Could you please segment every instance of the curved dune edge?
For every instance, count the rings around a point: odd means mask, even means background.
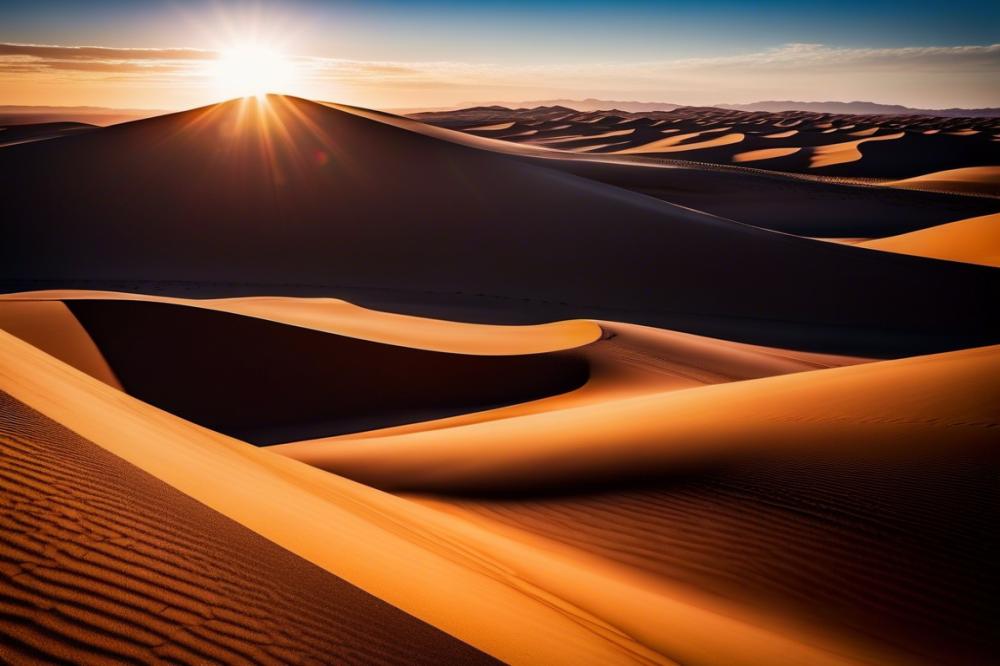
[[[589,366],[589,378],[583,386],[566,393],[500,408],[386,428],[309,440],[309,446],[318,447],[328,443],[337,446],[346,441],[437,431],[473,424],[487,423],[617,401],[622,399],[724,383],[868,362],[871,359],[805,352],[758,346],[673,331],[617,322],[601,321],[600,325],[606,332],[606,338],[579,349]]]
[[[786,147],[782,148],[760,149],[738,153],[733,155],[732,160],[735,163],[739,163],[774,159],[791,155],[797,153],[803,149],[800,147]]]
[[[602,338],[573,348],[574,363],[585,367],[587,375],[582,385],[544,397],[527,397],[510,405],[466,410],[454,416],[434,416],[427,412],[422,419],[401,425],[372,424],[370,429],[325,436],[316,441],[373,437],[423,430],[433,430],[474,422],[484,422],[653,393],[859,363],[869,359],[758,346],[626,323],[587,320],[559,324],[589,324]],[[11,332],[18,334],[18,328],[46,328],[46,334],[41,337],[18,335],[28,342],[113,385],[80,358],[59,356],[62,349],[79,336],[88,341],[97,357],[116,348],[95,347],[89,335],[62,302],[14,300],[31,294],[16,294],[7,299],[0,297],[0,320],[21,318]],[[217,307],[219,302],[227,306],[278,302],[295,315],[308,308],[332,307],[338,316],[335,326],[319,330],[343,338],[343,332],[369,328],[385,314],[326,299],[227,299],[194,301],[118,293],[110,300],[101,295],[109,292],[45,292],[49,295],[73,295],[66,303],[87,302],[92,296],[98,304],[109,300],[160,305],[167,310],[178,305],[227,314],[227,309]],[[394,346],[415,350],[422,339],[409,331],[420,331],[424,324],[448,323],[448,332],[456,338],[449,348],[466,348],[488,335],[492,350],[516,348],[531,327],[488,327],[410,317],[392,331]],[[200,417],[168,407],[173,402],[153,403],[206,426],[219,421],[231,427],[240,420],[199,411]],[[37,307],[63,308],[67,326],[35,316]],[[282,319],[283,311],[268,310],[256,315],[288,325],[316,323]],[[242,439],[254,440],[251,431],[222,429]],[[277,399],[279,404],[298,387],[302,377]],[[270,407],[260,403],[254,413],[271,414]],[[384,400],[391,402],[394,387],[388,385]],[[151,391],[151,386],[140,381],[135,390]],[[257,391],[249,401],[257,401],[268,394]],[[181,400],[176,409],[190,409],[190,403]],[[161,399],[169,399],[170,393],[153,392]],[[305,439],[304,432],[285,441]],[[231,389],[219,387],[229,399]],[[501,339],[505,334],[513,338],[512,343]],[[538,376],[535,383],[539,385],[547,378]],[[104,329],[104,343],[112,343]],[[211,337],[210,329],[203,329],[207,340]],[[266,439],[256,444],[274,444]],[[390,372],[383,380],[392,381]]]
[[[742,133],[731,133],[707,140],[684,143],[679,142],[688,137],[696,137],[707,132],[702,132],[691,135],[674,135],[668,138],[637,146],[617,151],[615,155],[622,155],[652,153],[669,153],[680,152],[731,145],[743,141],[746,136]]]
[[[313,563],[417,617],[497,657],[513,663],[723,663],[732,664],[791,663],[834,664],[863,662],[877,655],[853,645],[815,646],[694,605],[682,597],[647,589],[562,556],[494,534],[474,524],[306,466],[206,430],[133,399],[8,334],[0,332],[0,390],[195,499]]]
[[[466,131],[497,131],[509,129],[517,123],[513,121],[501,123],[467,128]]]
[[[274,451],[386,490],[421,492],[512,491],[578,484],[613,483],[676,469],[679,465],[711,462],[751,452],[755,455],[828,453],[896,455],[938,445],[939,427],[947,427],[952,442],[992,442],[999,419],[993,399],[1000,387],[1000,346],[808,372],[631,397],[523,416],[429,431],[366,438],[363,442],[301,442],[272,447]]]
[[[49,353],[72,366],[101,381],[120,390],[123,388],[107,360],[90,335],[63,302],[54,300],[6,300],[0,295],[0,329],[9,333]]]
[[[857,243],[858,246],[871,249],[940,259],[1000,267],[1000,213],[974,217],[905,234]]]
[[[892,140],[900,139],[905,136],[905,131],[896,133],[869,137],[847,142],[819,146],[811,148],[809,168],[813,169],[820,168],[857,161],[862,159],[861,145],[868,142]]]
[[[105,291],[75,290],[49,290],[0,295],[0,303],[20,301],[54,301],[88,299],[115,300],[136,300],[190,306],[254,317],[271,321],[370,341],[433,351],[480,355],[511,355],[541,353],[564,350],[583,346],[600,338],[602,331],[598,324],[584,320],[571,320],[535,325],[518,326],[471,324],[403,315],[367,309],[339,299],[323,298],[261,297],[209,299],[189,299]]]
[[[536,145],[550,145],[587,140],[626,136],[635,133],[635,128],[621,130],[615,130],[597,134],[585,135],[572,135],[553,138],[540,139],[533,142]]]
[[[910,178],[883,183],[887,187],[966,194],[1000,195],[1000,166],[984,166],[982,167],[971,167],[941,171]]]

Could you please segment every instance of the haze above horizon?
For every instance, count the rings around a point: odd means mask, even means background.
[[[504,100],[595,97],[699,105],[781,99],[809,101],[864,100],[923,108],[1000,106],[1000,93],[994,84],[1000,73],[1000,6],[963,0],[947,4],[843,1],[835,6],[814,7],[778,0],[749,5],[728,1],[690,2],[487,2],[474,4],[454,2],[324,2],[246,3],[181,0],[142,3],[102,0],[83,3],[55,1],[0,3],[0,104],[69,105],[168,109],[195,106],[260,87],[252,72],[268,70],[268,90],[377,108],[426,107]],[[233,62],[245,56],[252,68]]]

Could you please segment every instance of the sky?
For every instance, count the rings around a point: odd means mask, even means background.
[[[731,1],[537,1],[423,2],[290,0],[286,2],[69,0],[0,0],[0,105],[89,105],[122,108],[181,109],[214,102],[266,85],[268,91],[384,109],[413,108],[590,97],[685,104],[743,103],[762,100],[843,101],[863,100],[925,108],[1000,106],[1000,2],[844,0],[818,3],[785,0]]]

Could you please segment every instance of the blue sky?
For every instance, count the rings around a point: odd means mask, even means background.
[[[512,2],[324,2],[304,0],[277,3],[176,0],[168,2],[0,0],[0,43],[75,46],[218,49],[246,34],[261,35],[291,55],[372,63],[416,63],[422,75],[407,80],[352,82],[339,88],[313,84],[313,95],[340,93],[350,101],[365,103],[367,96],[381,104],[428,104],[519,95],[562,96],[588,93],[706,104],[712,91],[716,102],[772,97],[782,92],[777,78],[761,71],[760,94],[734,71],[731,86],[719,76],[699,86],[692,76],[666,78],[660,86],[651,72],[632,82],[626,69],[631,65],[768,54],[795,44],[823,45],[827,60],[820,61],[815,50],[808,54],[815,74],[820,76],[838,59],[854,60],[850,70],[831,71],[832,97],[851,96],[847,78],[858,77],[855,97],[884,91],[888,102],[941,104],[953,97],[956,104],[982,104],[993,98],[987,89],[996,53],[921,53],[910,74],[895,51],[939,47],[986,47],[1000,42],[1000,2],[899,2],[842,0],[818,3],[772,0],[760,2],[707,1],[663,2],[640,1]],[[856,54],[877,49],[892,60],[912,87],[883,85],[885,61],[860,65]],[[954,78],[936,98],[919,72],[952,73]],[[804,75],[788,77],[787,96],[811,94]],[[478,69],[478,86],[445,74],[465,67]],[[582,70],[588,65],[606,69],[605,79],[597,80]],[[0,94],[7,78],[0,63]],[[121,81],[109,86],[123,98]],[[497,84],[490,85],[491,67],[496,67]],[[524,71],[523,86],[512,79]],[[431,73],[429,63],[446,63]],[[396,83],[395,95],[384,87]]]

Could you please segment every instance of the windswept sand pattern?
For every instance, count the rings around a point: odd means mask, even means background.
[[[262,664],[397,663],[491,663],[487,656],[308,563],[126,463],[9,397],[0,393],[0,659],[8,663],[258,663]]]
[[[1000,497],[996,488],[997,455],[992,451],[943,451],[934,457],[906,462],[741,462],[731,466],[696,468],[668,480],[650,481],[645,489],[610,489],[527,498],[447,499],[447,504],[668,579],[771,613],[795,617],[804,622],[874,638],[918,654],[930,664],[987,664],[1000,646],[992,635],[994,592],[1000,582],[991,563],[996,554],[982,544],[998,517],[994,509]]]
[[[749,112],[696,107],[640,113],[490,106],[411,117],[279,95],[259,95],[105,128],[0,128],[0,170],[0,198],[7,238],[0,252],[0,663],[342,663],[683,664],[687,666],[986,666],[1000,653],[994,630],[1000,505],[1000,274],[999,119]]]
[[[559,149],[567,141],[574,151],[605,155],[608,160],[633,155],[670,158],[674,160],[725,165],[751,163],[757,168],[775,171],[852,178],[891,180],[916,177],[959,168],[996,168],[1000,163],[1000,148],[992,137],[1000,127],[997,118],[950,118],[911,116],[871,116],[800,112],[765,113],[696,107],[679,107],[670,111],[630,112],[618,111],[565,113],[565,107],[538,107],[533,109],[475,108],[416,114],[412,117],[440,126],[475,133],[480,119],[504,120],[518,127],[534,123],[539,135],[487,133],[491,136],[526,146],[540,145]],[[1000,196],[997,184],[980,181],[973,187],[925,185],[928,190]],[[598,139],[626,126],[632,129],[625,142],[611,144]],[[548,119],[558,112],[560,124]]]

